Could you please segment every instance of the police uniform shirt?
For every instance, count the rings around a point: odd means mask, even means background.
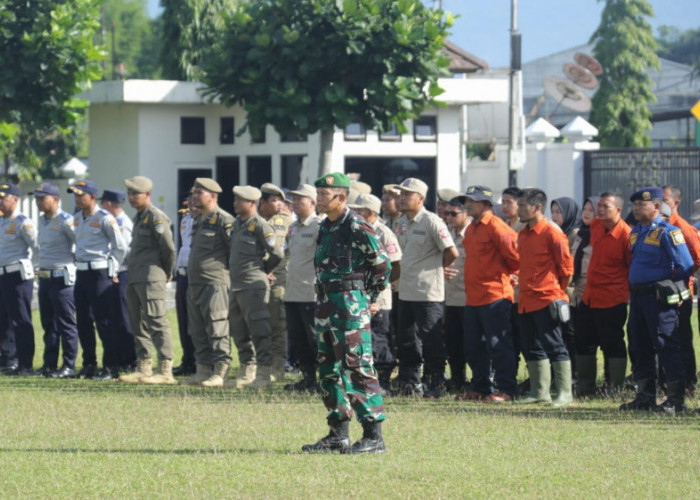
[[[105,210],[97,208],[86,218],[81,211],[74,215],[74,221],[76,240],[75,258],[77,262],[90,262],[107,260],[111,256],[120,264],[123,260],[128,249],[115,218]]]
[[[74,246],[76,239],[73,217],[64,211],[59,209],[50,219],[43,215],[39,217],[39,229],[38,238],[39,252],[38,265],[40,269],[54,270],[63,268],[65,265],[74,263]]]
[[[135,216],[132,235],[131,248],[126,260],[129,270],[129,283],[140,283],[156,281],[165,281],[172,274],[175,252],[169,218],[157,207],[150,205]]]
[[[181,245],[177,257],[176,266],[178,269],[187,267],[191,246],[191,233],[194,219],[189,212],[182,217],[179,228]]]
[[[125,243],[127,247],[127,252],[121,265],[119,269],[119,273],[127,270],[127,265],[126,263],[131,246],[133,229],[133,223],[126,213],[122,211],[117,215],[115,217]]]
[[[188,262],[188,284],[202,285],[213,284],[230,285],[230,277],[228,272],[231,230],[233,226],[234,217],[218,206],[205,216],[201,215],[196,218],[192,226],[190,255]]]
[[[459,272],[451,280],[445,280],[445,305],[459,307],[465,306],[466,302],[466,294],[464,277],[465,255],[465,250],[462,244],[468,225],[457,233],[454,228],[450,228],[450,233],[453,240],[458,251],[458,256],[451,265]]]
[[[312,214],[302,221],[297,221],[290,227],[288,235],[289,263],[286,283],[285,302],[315,302],[316,298],[314,289],[315,277],[314,258],[316,251],[319,228],[322,219],[317,214]]]
[[[630,284],[635,285],[650,283],[666,279],[681,280],[686,280],[692,272],[693,262],[681,230],[665,221],[659,216],[648,225],[636,224],[630,235],[631,257],[629,276]]]
[[[392,264],[402,259],[402,252],[396,236],[390,228],[378,219],[371,225],[384,248],[389,259]],[[380,310],[391,310],[392,306],[392,294],[391,287],[386,287],[380,294],[376,302]]]
[[[454,247],[454,243],[444,222],[437,215],[422,208],[413,219],[409,220],[405,214],[400,218],[398,238],[402,248],[403,254],[399,284],[399,299],[405,301],[432,302],[440,302],[444,301],[443,253],[446,248]]]
[[[32,221],[16,208],[10,217],[0,217],[0,266],[6,266],[17,262],[22,259],[28,259],[37,253],[37,238],[36,229]]]
[[[276,243],[280,248],[284,255],[283,259],[272,271],[272,273],[277,279],[271,284],[284,286],[286,284],[288,268],[288,249],[286,243],[286,237],[288,230],[292,223],[291,217],[286,212],[281,212],[268,219],[268,222],[272,227],[275,232],[276,238]]]
[[[283,259],[283,249],[278,246],[275,231],[266,220],[256,213],[247,219],[236,218],[230,238],[231,246],[229,267],[231,278],[231,290],[237,290],[266,288],[270,285],[267,276],[268,272]]]

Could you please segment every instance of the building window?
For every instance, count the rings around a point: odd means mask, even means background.
[[[436,116],[422,116],[414,121],[414,141],[430,141],[435,142],[437,139],[437,133]]]
[[[205,119],[202,117],[181,117],[181,138],[180,140],[181,144],[205,144]]]
[[[366,141],[366,133],[365,128],[360,122],[354,122],[347,125],[344,130],[344,139],[347,141]]]
[[[220,120],[220,135],[219,133],[220,144],[234,144],[235,131],[234,124],[234,117],[221,117]]]
[[[271,156],[248,156],[246,161],[247,163],[247,184],[253,186],[260,186],[267,182],[271,182]]]
[[[281,168],[282,186],[294,189],[302,183],[309,183],[306,166],[307,158],[305,155],[283,155],[281,158]]]
[[[292,133],[281,134],[280,137],[281,142],[307,142],[307,136],[308,135],[294,132]]]
[[[401,134],[399,133],[397,125],[393,122],[390,129],[384,132],[379,132],[379,141],[401,141]]]

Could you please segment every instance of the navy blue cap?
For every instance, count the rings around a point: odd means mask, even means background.
[[[68,193],[73,193],[77,195],[90,194],[97,195],[98,191],[97,184],[92,181],[86,180],[81,180],[72,185],[67,190]]]
[[[466,198],[472,199],[474,201],[486,201],[493,204],[493,192],[490,187],[482,186],[469,186],[465,194]]]
[[[126,198],[126,193],[123,191],[115,190],[111,190],[105,189],[100,200],[112,202],[118,204],[123,204]]]
[[[632,202],[640,200],[640,201],[663,200],[663,190],[659,187],[649,186],[641,189],[633,193],[630,198]]]
[[[0,184],[0,198],[4,198],[8,195],[21,196],[21,191],[17,185],[8,183],[3,183],[5,184]]]
[[[33,193],[29,193],[37,197],[52,196],[60,196],[60,190],[58,186],[52,183],[48,182],[43,182]]]

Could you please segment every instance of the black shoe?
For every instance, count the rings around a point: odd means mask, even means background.
[[[623,411],[653,411],[657,406],[654,397],[647,394],[638,394],[635,399],[630,402],[623,404],[618,408]]]
[[[350,441],[348,435],[349,421],[345,421],[335,426],[331,426],[329,434],[313,444],[306,444],[301,447],[303,452],[330,453],[336,451],[343,453],[348,453],[350,450]]]
[[[136,372],[137,366],[135,362],[124,365],[119,366],[118,370],[120,374],[124,374]]]
[[[60,369],[53,372],[49,375],[50,378],[59,379],[63,379],[74,378],[76,377],[76,373],[75,369],[65,365]]]
[[[381,426],[381,422],[372,422],[374,423],[363,424],[363,437],[358,441],[354,443],[349,451],[350,454],[377,454],[386,452],[386,448],[382,437]]]
[[[444,391],[444,387],[445,381],[443,375],[431,375],[429,378],[429,389],[423,393],[423,398],[428,399],[439,399],[443,395]]]
[[[86,365],[82,367],[77,376],[78,378],[85,379],[90,379],[96,375],[97,373],[97,366],[95,365]]]
[[[318,384],[317,384],[315,371],[311,372],[304,372],[304,375],[302,379],[295,383],[286,384],[283,388],[285,391],[296,392],[301,392],[316,393],[318,390]]]
[[[19,366],[17,361],[13,361],[15,362],[8,362],[2,369],[2,374],[7,375],[16,375],[19,369]]]
[[[172,372],[174,376],[188,376],[192,375],[196,373],[196,367],[191,365],[181,364],[173,369]]]
[[[12,376],[20,376],[24,377],[35,376],[36,372],[31,368],[27,368],[25,367],[21,368],[17,367],[14,370],[5,372],[5,375]]]
[[[423,389],[423,385],[419,383],[419,384],[404,383],[399,393],[403,396],[422,398],[424,393]]]
[[[100,381],[104,381],[108,380],[117,379],[119,378],[119,373],[117,369],[105,368],[99,371],[96,375],[92,377],[92,380]]]
[[[49,377],[50,373],[56,370],[56,367],[50,367],[46,365],[43,365],[42,367],[35,371],[33,373],[34,376],[40,376]]]
[[[667,381],[667,392],[668,396],[665,402],[655,407],[653,411],[663,413],[669,415],[674,416],[684,412],[688,409],[687,408],[684,402],[685,392],[685,380],[682,380]]]

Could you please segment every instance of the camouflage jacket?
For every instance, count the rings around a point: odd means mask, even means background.
[[[317,287],[326,292],[335,292],[356,289],[364,289],[372,302],[376,301],[381,291],[388,285],[391,266],[388,256],[379,241],[375,232],[367,222],[352,210],[346,209],[336,221],[324,219],[320,226],[315,261]],[[342,282],[348,283],[348,287],[342,287]]]

